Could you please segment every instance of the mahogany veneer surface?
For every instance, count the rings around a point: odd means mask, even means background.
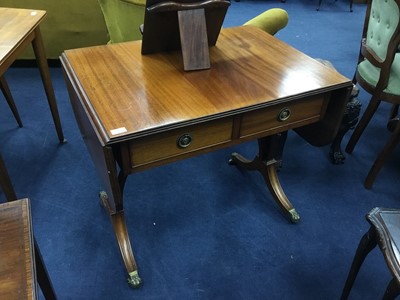
[[[37,295],[33,242],[30,210],[28,199],[22,199],[0,204],[0,299],[8,300],[17,299],[36,299]]]

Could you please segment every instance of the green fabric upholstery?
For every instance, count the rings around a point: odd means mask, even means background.
[[[378,55],[381,60],[385,59],[390,39],[393,35],[399,22],[399,9],[396,2],[387,0],[389,1],[372,1],[371,6],[371,14],[369,19],[368,30],[366,37],[366,45],[374,51],[376,55]]]
[[[102,11],[110,38],[109,43],[115,43],[134,40],[139,40],[142,38],[139,27],[144,22],[145,0],[98,0]]]
[[[288,14],[285,10],[278,8],[274,8],[266,11],[248,21],[244,24],[245,26],[249,25],[257,27],[273,35],[277,33],[277,32],[285,27],[288,23]]]
[[[368,0],[360,49],[358,63],[355,75],[353,79],[354,84],[358,83],[365,91],[371,94],[371,98],[363,114],[353,132],[346,147],[346,152],[352,153],[356,145],[367,126],[377,110],[381,102],[387,102],[392,104],[392,109],[386,127],[393,132],[374,162],[364,182],[364,187],[368,189],[372,188],[373,183],[384,163],[394,151],[400,140],[400,123],[398,120],[399,116],[400,98],[400,55],[399,51],[400,39],[400,0]]]
[[[0,7],[7,7],[45,10],[47,14],[40,27],[44,43],[47,58],[52,59],[57,59],[65,49],[69,49],[85,47],[97,45],[106,44],[108,40],[107,30],[102,13],[97,0],[0,0]],[[29,46],[26,50],[18,59],[34,59],[33,52]]]
[[[400,53],[395,55],[395,57],[390,73],[388,84],[384,91],[384,92],[389,94],[400,95]],[[380,75],[380,69],[374,66],[369,62],[369,61],[365,60],[358,65],[358,72],[362,78],[372,86],[376,86],[378,82]]]
[[[386,1],[372,1],[371,6],[371,12],[365,42],[367,47],[373,50],[376,55],[383,61],[386,59],[387,52],[389,43],[400,20],[400,13],[398,5],[392,0]],[[391,69],[387,87],[383,91],[389,94],[400,95],[400,53],[396,54]],[[380,69],[367,60],[364,60],[358,65],[357,70],[361,77],[372,86],[377,86],[380,75]]]

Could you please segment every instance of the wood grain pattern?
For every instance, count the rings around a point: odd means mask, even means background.
[[[27,47],[31,44],[35,55],[50,109],[60,143],[65,142],[54,92],[51,80],[40,30],[39,25],[46,15],[46,11],[40,10],[19,9],[11,8],[0,8],[0,76],[2,76],[11,65]],[[8,102],[11,103],[13,102],[9,94],[5,93]],[[3,77],[3,90],[5,80]]]
[[[210,68],[209,50],[205,14],[204,9],[194,9],[192,10],[178,11],[179,28],[180,34],[182,57],[185,71],[201,70]]]
[[[31,229],[31,218],[29,210],[29,203],[27,198],[6,203],[0,205],[0,295],[0,299],[5,299],[9,300],[18,299],[36,299],[37,295],[36,279],[33,255],[33,240]]]
[[[317,94],[349,85],[348,79],[272,36],[256,28],[243,26],[222,30],[216,46],[210,49],[211,69],[193,72],[184,72],[180,52],[163,53],[141,56],[141,41],[78,49],[65,51],[62,60],[80,97],[92,120],[103,144],[108,144],[205,121],[273,105],[292,101],[294,99]],[[125,132],[113,135],[110,131],[124,127]]]
[[[115,233],[128,276],[128,283],[137,288],[141,283],[128,234],[123,207],[123,192],[128,174],[258,138],[259,153],[254,161],[248,161],[238,154],[232,155],[234,163],[246,168],[260,171],[275,201],[293,222],[299,221],[299,216],[284,193],[277,177],[277,165],[281,158],[287,130],[294,129],[311,144],[322,145],[331,142],[337,131],[352,87],[350,80],[261,30],[247,26],[222,29],[216,46],[210,49],[211,68],[207,70],[184,72],[181,51],[141,55],[141,41],[108,45],[65,51],[61,58],[72,106],[81,132],[100,176],[105,184],[105,193],[101,193],[102,201],[111,217]],[[187,141],[183,147],[177,141]]]
[[[17,56],[26,47],[21,45],[23,43],[27,45],[32,41],[33,35],[31,39],[26,38],[35,30],[47,13],[42,10],[16,9],[12,8],[0,8],[0,16],[1,14],[0,23],[0,65],[2,65],[4,61],[8,60],[11,55]],[[20,52],[15,50],[20,49]]]
[[[173,130],[140,138],[137,140],[132,140],[130,143],[130,158],[132,168],[148,163],[191,152],[196,151],[200,149],[209,148],[213,146],[223,144],[231,141],[232,127],[232,118],[226,118],[228,119],[217,120],[185,127]],[[192,139],[191,143],[186,148],[182,148],[177,145],[179,138],[186,134],[189,135]]]

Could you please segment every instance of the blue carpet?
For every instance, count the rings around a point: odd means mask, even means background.
[[[32,68],[11,68],[6,75],[24,123],[24,128],[18,128],[5,101],[0,101],[0,148],[19,198],[31,198],[34,231],[59,299],[230,299],[338,299],[359,240],[369,227],[363,216],[374,206],[398,208],[399,151],[387,162],[370,191],[364,189],[363,181],[374,159],[389,136],[385,126],[390,106],[382,105],[354,151],[342,165],[332,165],[328,159],[328,147],[316,148],[309,145],[294,133],[290,131],[284,154],[284,165],[279,174],[284,190],[302,218],[299,224],[291,224],[283,217],[259,174],[243,171],[227,163],[231,153],[237,151],[252,159],[257,150],[256,143],[252,142],[160,167],[130,176],[125,189],[125,210],[132,244],[144,283],[142,288],[133,290],[127,285],[125,271],[109,218],[99,204],[97,194],[102,187],[76,125],[61,69],[53,68],[51,72],[67,144],[59,146],[37,69]],[[351,79],[356,63],[366,5],[354,4],[354,12],[350,14],[348,1],[323,0],[319,13],[315,9],[318,3],[309,0],[267,1],[242,0],[231,4],[224,27],[237,26],[271,7],[282,7],[289,12],[289,25],[276,36],[311,56],[330,60],[341,73]],[[379,250],[375,249],[368,257],[361,270],[351,295],[351,299],[379,299],[391,277]],[[365,105],[370,96],[361,90],[359,100]],[[348,142],[349,132],[344,139],[343,146]],[[0,193],[0,201],[4,201],[4,195]]]

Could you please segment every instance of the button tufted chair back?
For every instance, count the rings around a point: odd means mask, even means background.
[[[354,84],[358,84],[372,96],[364,113],[356,127],[347,145],[346,150],[348,153],[352,153],[356,144],[382,101],[388,102],[393,104],[393,108],[387,126],[393,133],[374,163],[367,176],[364,185],[368,189],[372,188],[373,183],[384,162],[394,149],[400,140],[400,127],[398,123],[397,113],[400,102],[400,55],[399,51],[400,35],[400,0],[368,0],[358,63],[353,80]]]
[[[366,46],[374,51],[379,58],[383,61],[386,57],[390,42],[395,39],[397,34],[399,22],[399,6],[397,2],[393,0],[386,0],[382,1],[372,1],[370,8],[370,14],[368,22],[366,38]]]

